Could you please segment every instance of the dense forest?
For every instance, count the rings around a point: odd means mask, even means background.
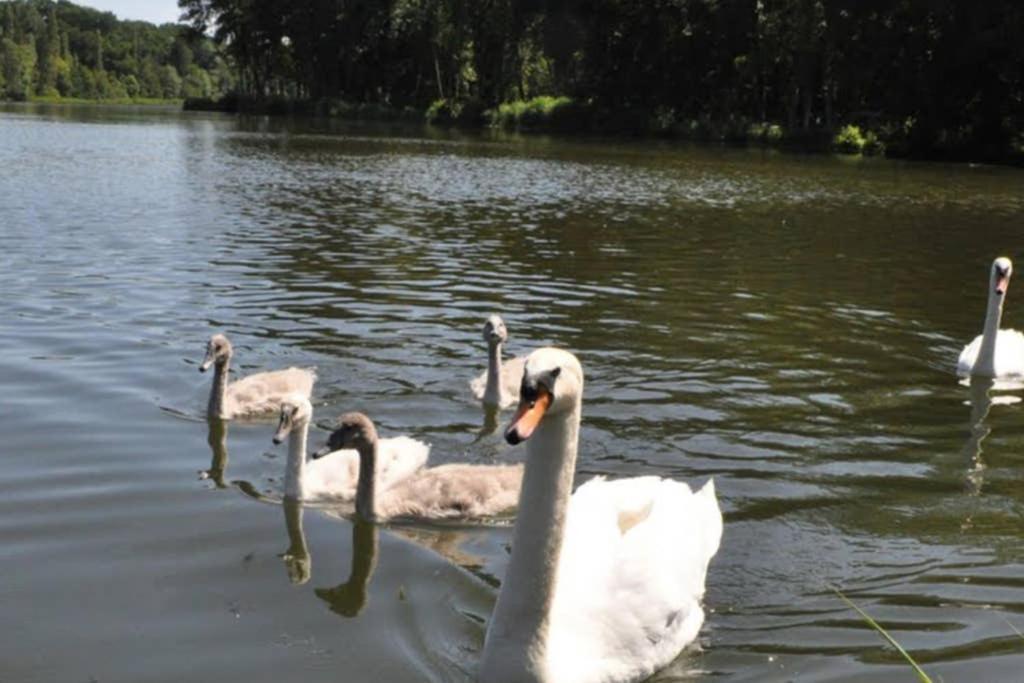
[[[1018,0],[530,0],[178,0],[185,18],[197,31],[209,31],[233,60],[242,97],[313,102],[329,99],[432,111],[434,117],[473,120],[510,118],[519,123],[556,123],[593,128],[639,130],[715,137],[812,138],[841,133],[854,148],[884,142],[907,153],[940,153],[966,149],[985,156],[1020,152],[1024,90],[1024,4]]]
[[[68,97],[107,100],[152,98],[159,99],[218,96],[234,89],[234,71],[220,55],[218,48],[208,37],[185,26],[169,24],[160,26],[138,21],[119,21],[113,14],[75,5],[64,0],[15,0],[0,3],[0,97],[17,101],[37,97],[57,98]]]

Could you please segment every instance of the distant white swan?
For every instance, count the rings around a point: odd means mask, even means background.
[[[396,518],[405,520],[448,519],[477,519],[515,510],[518,499],[523,472],[523,465],[495,465],[449,464],[420,470],[387,488],[381,487],[384,442],[379,440],[373,422],[362,413],[349,413],[342,416],[338,426],[329,439],[328,448],[355,448],[359,454],[360,463],[355,507],[358,515],[368,521],[384,521]]]
[[[301,394],[292,394],[282,399],[278,427],[272,441],[279,445],[287,436],[289,447],[285,478],[285,497],[291,499],[305,501],[352,501],[356,496],[359,477],[359,454],[353,450],[333,450],[314,460],[307,460],[306,450],[309,426],[313,410],[308,398]],[[406,436],[382,439],[380,445],[379,485],[385,490],[406,478],[423,466],[428,458],[430,446]]]
[[[996,378],[1024,376],[1024,335],[1013,329],[999,329],[1003,306],[1012,273],[1012,264],[1009,258],[1000,257],[995,259],[991,267],[987,309],[983,332],[964,348],[959,357],[957,365],[957,373],[963,377],[972,375]]]
[[[565,351],[547,348],[533,352],[526,361],[519,408],[505,434],[511,444],[528,439],[526,467],[510,560],[486,637],[478,680],[487,683],[620,683],[642,681],[672,661],[698,634],[704,615],[701,605],[708,565],[718,548],[722,531],[722,519],[711,480],[695,494],[684,483],[652,476],[609,481],[597,477],[583,485],[570,497],[577,451],[584,372],[575,356]]]
[[[233,353],[232,345],[224,334],[214,334],[209,341],[205,357],[198,370],[204,373],[212,364],[215,368],[214,377],[208,404],[207,414],[209,418],[225,419],[267,417],[274,415],[279,409],[282,398],[288,394],[300,393],[309,398],[316,376],[312,370],[293,367],[282,370],[253,374],[229,384],[230,361]]]
[[[521,379],[525,357],[516,357],[502,363],[502,345],[508,340],[508,333],[504,322],[499,315],[491,315],[485,323],[483,330],[483,339],[488,345],[488,369],[470,382],[470,387],[475,397],[486,405],[502,408],[513,405],[519,398],[519,383]]]

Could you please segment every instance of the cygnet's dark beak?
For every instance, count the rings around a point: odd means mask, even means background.
[[[328,443],[321,448],[312,454],[312,459],[318,459],[327,455],[332,452],[332,448]]]

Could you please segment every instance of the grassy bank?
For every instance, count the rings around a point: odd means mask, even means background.
[[[234,95],[229,95],[222,98],[188,98],[184,100],[183,107],[186,111],[211,111],[273,115],[319,116],[346,120],[423,122],[424,112],[413,108],[401,108],[371,103],[354,103],[332,98],[315,99],[296,99],[280,97],[257,98]]]
[[[186,99],[184,109],[265,114],[322,116],[350,120],[373,121],[427,122],[432,125],[473,129],[491,127],[510,131],[636,137],[655,137],[708,143],[775,147],[809,152],[850,154],[951,161],[980,161],[1024,166],[1024,135],[1008,146],[979,149],[966,139],[948,135],[939,140],[923,142],[914,138],[914,131],[909,123],[887,121],[877,115],[864,116],[832,127],[790,128],[779,122],[753,120],[739,116],[683,118],[670,108],[645,109],[636,107],[611,108],[562,96],[543,96],[525,100],[505,102],[491,109],[474,100],[437,100],[424,111],[409,107],[401,108],[378,104],[358,104],[335,99],[305,100],[229,96],[221,99]]]
[[[127,98],[96,99],[54,96],[31,96],[26,101],[32,103],[57,104],[83,104],[106,105],[132,105],[155,106],[182,106],[183,99],[141,98]]]

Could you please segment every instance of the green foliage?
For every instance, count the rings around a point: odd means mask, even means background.
[[[932,680],[917,663],[909,653],[878,623],[858,606],[850,600],[837,588],[832,589],[840,599],[848,606],[857,612],[866,623],[883,637],[888,643],[894,647],[913,669],[921,683],[932,683]]]
[[[885,146],[876,133],[870,130],[863,132],[858,125],[848,124],[840,129],[833,138],[832,148],[839,152],[855,154],[884,154]]]
[[[436,125],[478,125],[485,115],[482,104],[477,99],[463,100],[439,99],[432,102],[426,111],[426,122]]]
[[[55,100],[64,97],[92,100],[125,100],[131,98],[179,98],[183,93],[206,97],[223,94],[234,89],[235,77],[209,38],[186,27],[173,25],[156,26],[140,21],[120,21],[112,14],[76,5],[66,0],[0,0],[0,35],[6,43],[0,46],[0,98],[21,99],[39,97]]]
[[[33,41],[29,40],[23,43],[15,43],[12,39],[4,37],[0,46],[0,61],[2,61],[2,69],[4,84],[4,97],[15,100],[26,100],[32,91],[33,75],[36,62],[36,53]]]
[[[846,125],[840,129],[834,138],[833,145],[836,150],[840,152],[851,153],[860,153],[865,146],[866,140],[859,127],[855,125]]]
[[[786,0],[734,2],[703,0],[560,0],[552,2],[441,0],[308,0],[298,3],[273,3],[248,0],[178,0],[193,29],[212,32],[238,73],[238,92],[245,97],[320,101],[326,98],[428,110],[430,120],[458,122],[488,108],[499,125],[544,126],[548,116],[542,110],[501,108],[502,103],[528,102],[542,93],[564,95],[583,105],[575,110],[587,125],[713,139],[828,143],[847,124],[860,126],[863,140],[843,140],[865,153],[887,149],[898,153],[997,156],[1015,148],[1024,129],[1024,40],[1024,2],[1003,0],[967,5],[949,0],[876,2]],[[118,49],[103,27],[105,59],[110,69]],[[198,46],[190,45],[195,61],[210,72],[214,67]]]
[[[493,126],[513,129],[561,129],[571,122],[571,114],[576,111],[573,100],[564,96],[541,96],[526,100],[521,100],[502,103],[498,107],[487,112],[488,123]]]

